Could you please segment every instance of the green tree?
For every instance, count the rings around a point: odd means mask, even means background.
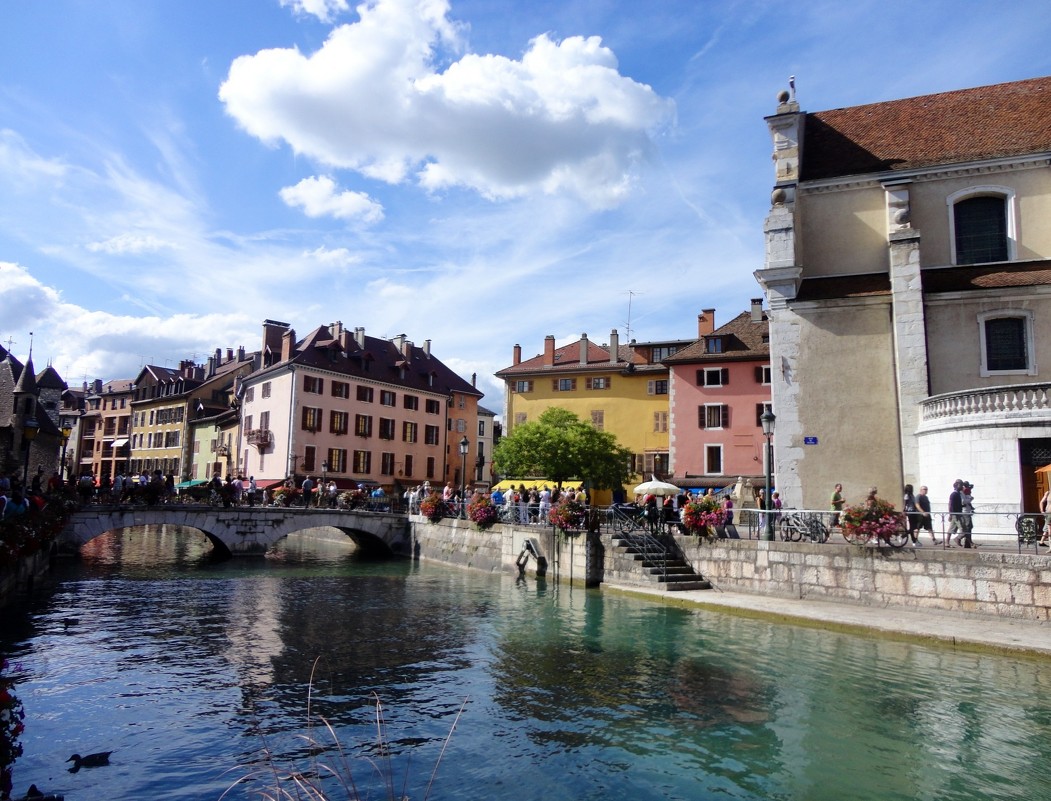
[[[585,480],[592,488],[619,488],[627,481],[630,451],[618,445],[616,438],[612,433],[600,431],[567,410],[556,407],[544,411],[537,420],[515,427],[510,435],[501,439],[493,454],[495,468],[501,475],[515,477],[543,477],[560,484],[569,479]]]

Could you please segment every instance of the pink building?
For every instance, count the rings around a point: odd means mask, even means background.
[[[765,475],[765,442],[760,417],[771,404],[771,375],[767,317],[760,300],[752,300],[752,308],[716,329],[713,310],[705,310],[698,318],[698,341],[662,361],[669,367],[670,442],[669,453],[673,483],[686,487],[724,487],[744,477],[759,486]]]

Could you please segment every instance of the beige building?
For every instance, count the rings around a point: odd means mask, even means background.
[[[765,227],[766,258],[756,277],[767,294],[770,312],[776,484],[789,506],[825,509],[834,483],[843,482],[848,501],[861,501],[870,485],[900,506],[902,484],[928,485],[936,508],[943,508],[956,476],[975,483],[978,511],[1036,509],[1036,469],[1051,462],[1051,409],[1047,366],[1051,337],[1051,77],[816,113],[802,112],[794,96],[783,91],[775,114],[766,119],[772,135],[775,183]]]

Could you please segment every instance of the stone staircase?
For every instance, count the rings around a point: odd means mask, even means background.
[[[634,562],[631,572],[642,577],[644,582],[661,585],[668,591],[707,590],[712,588],[711,583],[697,572],[674,550],[647,531],[613,533],[612,544],[619,561],[629,559]]]

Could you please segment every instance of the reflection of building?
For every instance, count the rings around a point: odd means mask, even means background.
[[[765,473],[765,441],[759,417],[770,407],[770,374],[768,326],[761,300],[754,300],[751,309],[716,329],[713,311],[706,311],[700,318],[699,339],[664,361],[670,371],[671,448],[672,482],[684,487],[724,487],[735,482],[738,477],[753,478],[757,487]]]
[[[514,345],[512,365],[495,374],[506,383],[506,406],[503,424],[503,435],[513,434],[515,426],[537,419],[542,412],[553,407],[566,409],[597,428],[614,434],[619,444],[634,453],[632,471],[636,478],[653,474],[663,477],[669,474],[669,372],[663,361],[694,340],[620,344],[618,331],[612,330],[609,345],[594,344],[584,334],[578,341],[556,348],[554,336],[546,336],[543,354],[522,361],[521,346]]]
[[[300,341],[288,324],[267,320],[263,326],[262,369],[245,379],[241,390],[242,430],[239,446],[244,469],[264,487],[293,475],[332,479],[343,489],[370,480],[393,492],[428,481],[460,485],[464,463],[470,479],[474,474],[479,442],[478,402],[483,394],[431,354],[429,339],[420,349],[402,334],[390,340],[366,336],[363,327],[349,331],[339,322],[317,328]],[[459,442],[466,436],[470,450],[465,460],[460,457]]]
[[[860,499],[872,484],[889,498],[899,497],[903,482],[928,485],[936,502],[944,502],[955,476],[973,481],[984,510],[1035,509],[1034,469],[1051,462],[1051,385],[1038,367],[1051,347],[1051,114],[1051,77],[817,113],[804,113],[786,91],[774,115],[767,118],[774,144],[775,188],[765,226],[766,262],[756,274],[770,305],[777,485],[790,505],[824,506],[834,483],[843,482],[848,499]]]

